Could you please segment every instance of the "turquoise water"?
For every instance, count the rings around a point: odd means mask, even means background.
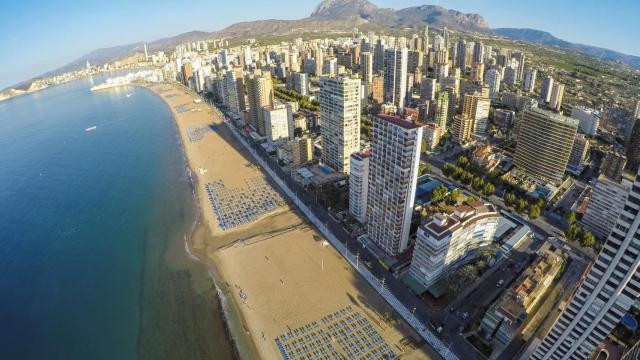
[[[186,255],[183,238],[190,230],[197,214],[183,154],[170,113],[162,101],[147,90],[136,88],[90,93],[91,80],[82,80],[0,102],[0,325],[0,359],[165,359],[232,358],[232,348],[225,334],[215,290],[205,268]],[[91,126],[98,126],[94,131],[84,131]]]

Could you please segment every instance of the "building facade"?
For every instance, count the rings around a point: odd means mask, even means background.
[[[500,215],[492,205],[479,202],[456,207],[452,214],[437,214],[425,224],[419,227],[409,273],[425,287],[430,287],[447,274],[465,262],[471,259],[477,250],[492,243]]]
[[[367,234],[371,240],[379,246],[388,254],[394,256],[402,252],[407,248],[417,181],[421,144],[423,133],[423,125],[417,122],[413,122],[397,116],[381,114],[373,117],[373,130],[369,176],[369,187],[367,199]]]
[[[349,211],[352,216],[356,218],[359,222],[364,224],[366,221],[368,183],[369,177],[369,164],[371,153],[369,150],[352,154],[350,159],[349,192]]]
[[[602,174],[598,179],[593,191],[585,212],[581,220],[583,227],[591,232],[600,239],[606,239],[614,226],[623,208],[631,186],[629,182],[620,183],[607,178]]]
[[[578,126],[578,121],[549,111],[536,108],[529,108],[524,111],[519,128],[518,141],[514,158],[514,164],[522,169],[527,173],[538,179],[556,184],[561,182],[570,156]]]
[[[320,96],[320,111],[322,140],[322,162],[337,171],[348,174],[350,165],[350,155],[360,150],[360,145],[361,83],[360,79],[355,79],[344,77],[322,77],[321,81]]]
[[[595,350],[600,342],[607,337],[640,295],[640,273],[638,269],[640,262],[640,236],[638,232],[640,225],[640,175],[637,175],[622,211],[605,244],[578,290],[537,349],[531,358],[535,360],[548,359],[587,359]]]
[[[407,65],[408,53],[406,48],[390,48],[385,50],[384,55],[384,101],[392,104],[397,107],[400,113],[405,106],[407,85]]]

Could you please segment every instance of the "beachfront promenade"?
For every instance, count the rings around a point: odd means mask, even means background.
[[[343,228],[331,221],[329,214],[316,203],[299,185],[295,183],[261,147],[252,144],[238,131],[229,118],[212,104],[212,107],[217,113],[237,139],[248,151],[277,184],[335,248],[347,261],[376,291],[381,297],[385,299],[408,324],[430,345],[438,352],[441,357],[447,360],[455,360],[459,358],[437,337],[401,302],[388,290],[384,287],[384,283],[370,272],[366,266],[360,266],[358,257],[347,248],[346,244],[350,237]],[[346,239],[343,243],[338,238]]]

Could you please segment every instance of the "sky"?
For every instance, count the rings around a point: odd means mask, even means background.
[[[244,0],[236,1],[202,0],[23,0],[0,3],[0,49],[0,89],[26,80],[64,65],[95,49],[143,41],[150,41],[193,30],[214,31],[236,22],[270,18],[281,19],[298,19],[309,15],[320,0]],[[640,57],[640,23],[636,15],[640,13],[640,0],[599,1],[595,0],[510,0],[372,0],[379,7],[401,8],[425,4],[434,4],[468,13],[477,13],[483,16],[491,27],[525,27],[547,31],[564,40],[609,48]]]

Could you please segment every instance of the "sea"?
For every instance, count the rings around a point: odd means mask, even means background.
[[[173,119],[164,102],[147,90],[133,87],[90,92],[90,87],[105,80],[104,75],[71,82],[0,102],[0,359],[233,359],[237,356],[225,326],[223,307],[208,268],[188,254],[184,240],[192,232],[198,213],[189,172]]]

